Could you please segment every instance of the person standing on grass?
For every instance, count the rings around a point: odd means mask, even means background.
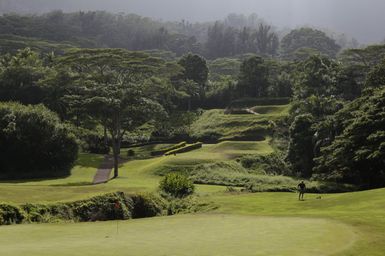
[[[304,182],[305,181],[300,181],[302,182],[298,184],[299,196],[299,200],[303,200],[302,201],[304,200],[304,196],[306,188],[306,186]]]

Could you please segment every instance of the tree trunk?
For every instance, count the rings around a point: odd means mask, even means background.
[[[118,144],[115,137],[113,140],[113,157],[114,173],[113,177],[114,179],[118,177],[119,173],[119,159],[120,151],[118,147]]]
[[[104,124],[104,145],[107,146],[108,146],[108,139],[107,132],[107,128]]]
[[[114,175],[113,177],[114,179],[118,177],[119,173],[119,161],[121,142],[122,138],[121,137],[121,126],[119,113],[118,115],[117,113],[114,119],[114,127],[112,131],[111,130],[113,149]]]

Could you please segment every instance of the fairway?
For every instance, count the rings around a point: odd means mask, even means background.
[[[119,221],[119,229],[117,233],[117,222],[108,222],[69,224],[63,224],[17,225],[0,228],[0,255],[14,256],[19,255],[41,256],[48,255],[187,255],[308,255],[331,255],[350,247],[355,241],[355,232],[350,226],[334,221],[315,218],[262,217],[214,214],[206,214],[204,215],[185,215],[169,217],[124,221]]]

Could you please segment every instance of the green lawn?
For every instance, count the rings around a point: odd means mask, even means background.
[[[0,254],[12,256],[21,255],[41,256],[48,255],[169,255],[281,255],[330,255],[350,247],[356,240],[356,232],[353,227],[331,220],[311,218],[259,217],[240,215],[208,214],[204,215],[186,215],[119,222],[108,222],[73,224],[49,224],[12,226],[0,228]]]

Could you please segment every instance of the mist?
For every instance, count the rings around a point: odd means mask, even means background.
[[[265,0],[239,0],[235,1],[211,0],[114,0],[101,0],[0,0],[0,13],[14,12],[23,13],[41,13],[60,9],[66,12],[82,10],[105,10],[111,12],[135,13],[140,15],[162,20],[187,20],[193,22],[213,21],[223,18],[230,13],[247,14],[255,13],[268,22],[278,27],[285,28],[293,28],[304,25],[333,30],[338,33],[344,33],[357,39],[362,43],[376,43],[385,39],[385,17],[384,13],[385,7],[385,1],[381,0]]]

